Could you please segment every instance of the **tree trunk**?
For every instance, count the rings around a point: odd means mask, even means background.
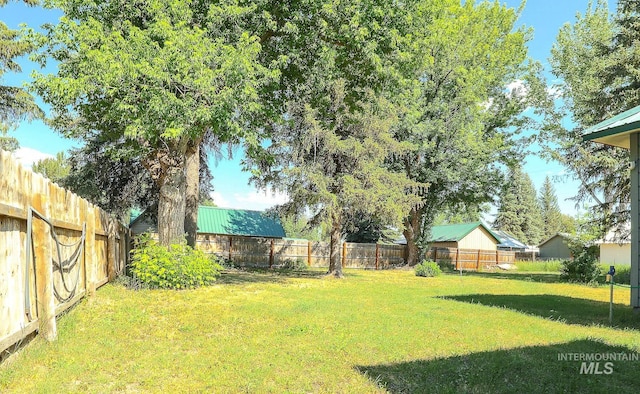
[[[158,232],[160,245],[167,246],[184,236],[185,206],[184,194],[185,186],[185,182],[184,165],[181,166],[176,164],[165,169],[165,175],[161,178],[158,208]]]
[[[341,243],[342,227],[341,218],[340,214],[333,214],[331,218],[330,245],[330,260],[329,273],[339,278],[343,277],[342,269],[341,252]]]
[[[199,183],[200,161],[200,145],[198,141],[192,141],[187,149],[186,153],[185,164],[186,168],[185,207],[184,228],[186,235],[187,244],[193,248],[196,248],[197,232],[197,226],[199,199]]]
[[[407,254],[406,265],[412,266],[418,263],[419,255],[419,247],[417,243],[417,240],[420,235],[420,223],[419,212],[413,208],[410,212],[409,217],[405,219],[405,226],[403,233],[407,242]]]

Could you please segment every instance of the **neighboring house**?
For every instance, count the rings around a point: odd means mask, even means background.
[[[512,235],[504,231],[493,230],[493,233],[500,239],[500,243],[497,246],[498,250],[502,250],[520,252],[525,252],[529,250],[529,246],[518,240]]]
[[[498,250],[498,244],[502,242],[499,237],[491,230],[480,221],[469,223],[435,226],[431,229],[431,238],[429,242],[431,247],[440,248],[476,249],[479,250]]]
[[[571,253],[568,244],[571,238],[569,234],[562,233],[558,233],[541,243],[538,247],[539,249],[539,257],[545,259],[567,259],[571,258]]]
[[[610,231],[603,239],[596,242],[600,248],[600,263],[612,264],[631,265],[631,244],[629,239],[620,240],[614,231]],[[630,227],[626,229],[626,233],[630,232]]]
[[[279,238],[285,238],[285,232],[279,220],[259,211],[200,206],[198,209],[198,220],[197,222],[199,235],[228,235],[248,237]],[[146,231],[157,232],[155,224],[149,219],[149,215],[144,212],[133,219],[130,224],[131,231],[135,234],[139,234]]]

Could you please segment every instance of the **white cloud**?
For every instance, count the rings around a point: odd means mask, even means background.
[[[507,93],[510,96],[514,96],[519,98],[524,99],[528,93],[528,89],[525,84],[524,81],[520,80],[516,80],[506,85]]]
[[[54,156],[39,151],[34,149],[25,147],[21,147],[12,153],[15,159],[16,159],[24,166],[30,168],[37,162],[44,159],[49,158],[53,158]]]
[[[214,191],[211,195],[211,197],[216,205],[216,206],[221,207],[228,207],[230,206],[229,202],[225,199],[221,193],[217,191]]]
[[[559,85],[549,85],[546,90],[547,94],[553,98],[553,99],[557,99],[562,97],[563,91],[562,87]]]
[[[286,203],[289,199],[286,193],[279,192],[268,189],[260,190],[253,189],[244,194],[235,193],[230,204],[229,208],[257,210],[264,210],[280,204]]]

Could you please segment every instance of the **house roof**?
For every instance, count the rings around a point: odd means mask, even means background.
[[[637,106],[590,127],[583,131],[583,141],[592,141],[628,149],[630,148],[630,135],[640,129],[640,106]]]
[[[509,248],[526,249],[529,247],[522,242],[518,240],[512,235],[504,231],[500,231],[494,230],[493,233],[499,238],[500,242],[497,247]]]
[[[198,233],[204,233],[234,235],[283,238],[285,235],[284,229],[278,219],[271,217],[260,211],[221,208],[200,206],[198,210]]]
[[[260,211],[233,209],[203,206],[199,206],[197,224],[199,233],[246,236],[276,238],[285,238],[285,232],[279,220]],[[148,216],[143,214],[138,215],[132,222],[132,224]]]
[[[477,220],[477,222],[466,223],[435,226],[431,228],[431,237],[430,242],[458,242],[464,238],[479,226],[486,230],[499,244],[501,242],[499,237],[491,230],[481,222]]]
[[[546,240],[538,245],[538,247],[542,247],[545,244],[557,237],[560,237],[566,239],[570,239],[571,237],[569,234],[565,233],[556,233],[556,234]]]

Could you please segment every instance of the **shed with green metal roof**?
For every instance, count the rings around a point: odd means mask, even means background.
[[[278,218],[261,211],[200,206],[198,210],[198,218],[197,222],[199,234],[228,235],[250,237],[275,238],[285,238],[285,232]],[[156,225],[149,220],[149,216],[143,213],[132,221],[130,227],[134,235],[147,231],[156,232]]]
[[[434,226],[431,231],[430,243],[432,247],[443,248],[473,249],[486,250],[497,250],[497,245],[502,242],[499,237],[490,229],[481,222],[476,222]]]

